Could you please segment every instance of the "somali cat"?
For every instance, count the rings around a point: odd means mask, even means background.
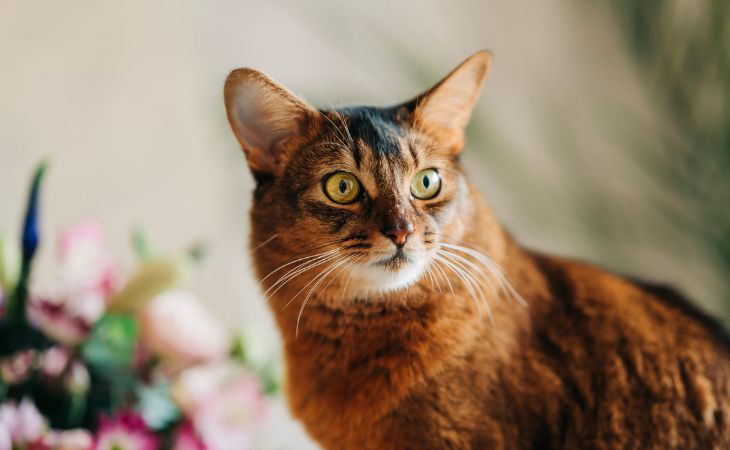
[[[720,327],[670,290],[624,278],[583,263],[537,253],[521,247],[502,226],[470,182],[458,157],[464,145],[464,130],[490,65],[491,54],[479,51],[432,88],[412,100],[392,107],[358,107],[324,110],[315,109],[260,72],[250,69],[233,70],[224,87],[229,122],[243,149],[256,182],[251,213],[253,259],[284,341],[289,407],[314,438],[326,449],[506,449],[730,448],[730,342]]]

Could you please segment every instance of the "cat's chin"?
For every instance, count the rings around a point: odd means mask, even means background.
[[[427,262],[424,257],[419,259],[400,264],[396,268],[389,265],[380,263],[355,265],[350,268],[352,276],[351,286],[358,296],[363,297],[394,292],[406,289],[415,284],[422,279],[426,270]]]

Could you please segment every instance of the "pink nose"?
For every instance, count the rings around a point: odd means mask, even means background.
[[[405,244],[407,239],[409,235],[413,233],[414,229],[413,225],[409,222],[406,222],[400,226],[382,230],[382,233],[390,238],[397,246],[401,247]]]

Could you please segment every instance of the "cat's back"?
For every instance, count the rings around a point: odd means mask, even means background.
[[[600,448],[730,448],[730,340],[721,326],[671,290],[626,279],[578,262],[535,254],[534,259],[548,287],[543,298],[534,298],[530,306],[531,331],[528,344],[538,357],[527,363],[535,374],[548,370],[560,386],[561,423],[551,425],[563,430],[556,434],[565,446],[590,444]]]

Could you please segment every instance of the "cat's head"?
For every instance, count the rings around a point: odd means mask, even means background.
[[[460,237],[464,208],[469,208],[467,187],[458,158],[464,144],[465,128],[490,66],[491,56],[489,52],[479,52],[469,58],[433,87],[413,100],[391,107],[355,107],[332,110],[315,109],[261,72],[246,68],[233,71],[225,83],[225,102],[230,123],[257,183],[252,213],[253,247],[262,246],[255,256],[267,271],[291,263],[290,269],[307,262],[312,274],[322,274],[348,281],[359,295],[403,289],[424,278],[441,239]]]

